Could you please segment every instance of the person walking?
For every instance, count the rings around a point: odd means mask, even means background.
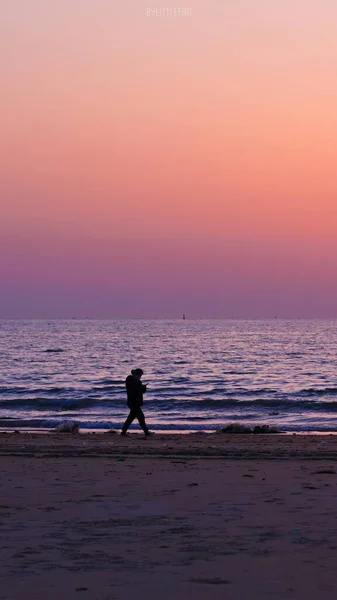
[[[148,436],[152,435],[146,424],[143,412],[141,408],[143,405],[143,395],[148,387],[141,382],[141,378],[143,374],[143,369],[138,368],[131,371],[131,374],[127,376],[125,383],[127,392],[127,404],[130,410],[130,412],[122,428],[121,435],[126,436],[128,429],[136,417],[145,435]]]

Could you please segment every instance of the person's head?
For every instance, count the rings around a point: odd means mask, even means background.
[[[133,369],[131,372],[131,374],[135,377],[139,379],[142,377],[143,373],[142,369],[138,368],[137,369]]]

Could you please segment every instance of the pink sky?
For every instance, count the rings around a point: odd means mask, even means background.
[[[189,0],[181,6],[191,8],[191,17],[147,17],[147,8],[180,7],[179,2],[168,0],[150,4],[144,0],[60,0],[51,3],[40,0],[2,0],[0,7],[1,55],[0,144],[0,317],[176,317],[185,312],[192,317],[322,317],[337,316],[337,108],[337,5],[335,0],[234,0]]]

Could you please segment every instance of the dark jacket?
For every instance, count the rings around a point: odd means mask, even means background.
[[[130,409],[142,407],[143,403],[143,395],[146,390],[146,386],[141,383],[141,381],[132,375],[129,375],[126,379],[125,383],[127,392],[127,404]]]

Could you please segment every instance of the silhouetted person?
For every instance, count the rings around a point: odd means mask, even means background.
[[[142,384],[141,379],[143,373],[142,369],[137,369],[131,370],[131,374],[126,378],[127,404],[130,409],[130,412],[123,426],[121,434],[125,436],[129,427],[136,417],[146,436],[151,434],[146,424],[143,412],[141,408],[143,404],[143,395],[146,391],[146,385]]]

